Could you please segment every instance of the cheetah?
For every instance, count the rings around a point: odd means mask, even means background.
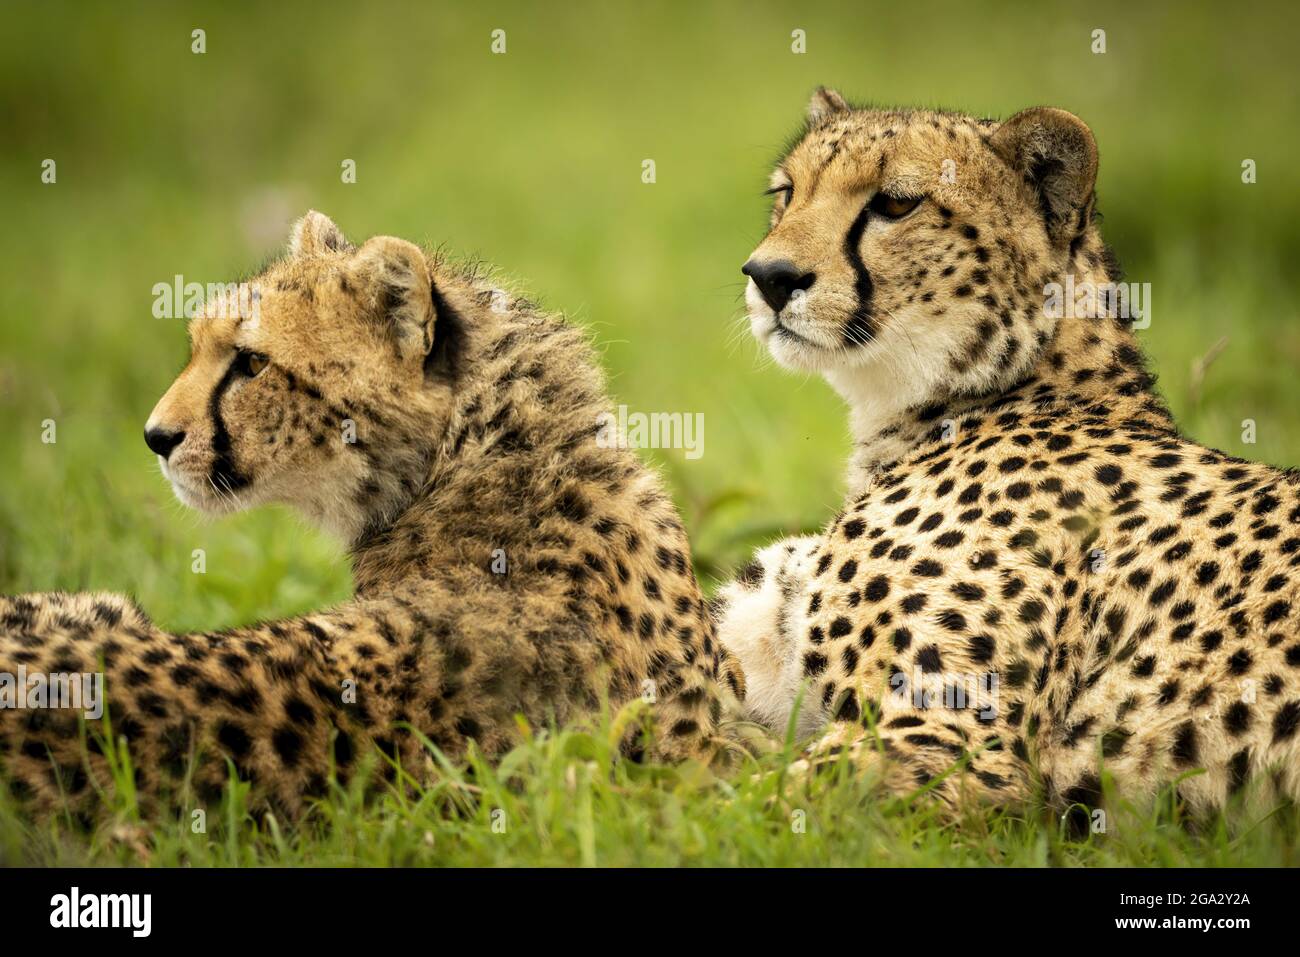
[[[1085,122],[1064,110],[1034,107],[1001,122],[953,113],[854,108],[835,92],[820,88],[809,103],[806,129],[773,172],[770,230],[743,268],[752,331],[782,367],[820,373],[847,403],[853,440],[846,504],[821,534],[770,544],[717,596],[719,636],[747,676],[747,713],[777,731],[822,732],[797,766],[804,772],[846,759],[900,795],[928,787],[941,804],[1024,802],[1039,794],[1058,810],[1096,808],[1108,778],[1124,800],[1146,800],[1170,784],[1192,813],[1214,812],[1251,782],[1241,801],[1300,798],[1300,474],[1234,458],[1181,436],[1157,391],[1121,299],[1118,264],[1099,234],[1096,204],[1097,146]],[[1057,309],[1051,299],[1059,287],[1095,291],[1080,309]]]
[[[718,645],[690,561],[684,529],[658,477],[622,444],[597,441],[609,403],[585,333],[490,284],[483,270],[454,264],[403,239],[380,235],[354,247],[327,217],[312,210],[293,227],[288,253],[251,280],[253,313],[218,300],[190,323],[191,359],[149,416],[144,437],[182,503],[217,515],[270,502],[287,503],[348,542],[355,596],[339,607],[295,618],[196,634],[171,634],[157,627],[130,599],[112,594],[30,594],[0,600],[0,674],[102,673],[112,737],[127,739],[139,793],[156,806],[187,784],[201,803],[220,799],[228,760],[251,787],[254,804],[293,817],[326,788],[331,768],[344,777],[368,755],[392,778],[431,767],[426,741],[454,759],[473,747],[494,757],[517,741],[520,714],[535,727],[643,697],[650,713],[624,736],[625,755],[670,760],[713,755],[719,719],[744,688],[734,659]],[[25,807],[85,809],[110,782],[102,741],[74,710],[0,710],[0,773]]]

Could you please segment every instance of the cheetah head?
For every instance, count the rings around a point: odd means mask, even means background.
[[[1007,388],[1028,371],[1054,331],[1054,320],[1044,314],[1044,285],[1069,268],[1076,257],[1088,258],[1078,268],[1097,267],[1103,250],[1093,224],[1097,151],[1091,131],[1076,116],[1058,109],[1033,108],[1000,123],[944,112],[853,109],[835,92],[819,88],[810,101],[805,131],[772,173],[769,192],[774,196],[769,232],[743,267],[751,331],[783,367],[820,372],[851,402],[873,391],[882,401],[924,403],[946,394],[978,394]]]
[[[457,313],[444,306],[424,253],[412,243],[391,237],[376,237],[355,248],[328,218],[312,210],[293,227],[286,256],[246,283],[229,285],[189,323],[191,359],[149,415],[144,437],[181,502],[199,510],[220,514],[274,501],[296,506],[320,524],[348,538],[422,480],[440,432],[450,414]]]

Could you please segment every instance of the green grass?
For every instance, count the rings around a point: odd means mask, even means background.
[[[282,243],[289,221],[310,206],[325,210],[355,237],[385,231],[485,258],[595,334],[617,399],[635,410],[704,412],[706,454],[652,453],[671,481],[709,585],[771,536],[817,527],[838,508],[847,445],[844,412],[822,382],[780,374],[737,332],[742,287],[737,269],[764,230],[767,168],[818,82],[884,104],[938,105],[998,116],[1041,102],[1074,109],[1099,137],[1104,230],[1134,281],[1152,283],[1153,326],[1142,334],[1185,432],[1234,455],[1300,465],[1300,341],[1294,264],[1300,259],[1300,88],[1295,83],[1293,15],[1287,3],[1243,5],[1226,18],[1217,4],[1132,5],[1116,1],[1090,7],[1010,2],[993,14],[967,3],[805,5],[782,3],[385,5],[280,4],[254,12],[218,5],[43,4],[14,6],[0,38],[0,263],[0,591],[100,588],[132,592],[164,627],[209,628],[298,613],[348,596],[348,574],[340,547],[278,509],[208,523],[173,502],[139,436],[145,417],[186,356],[182,324],[151,318],[152,287],[178,273],[199,282],[233,279]],[[453,777],[420,798],[336,796],[298,829],[248,823],[235,807],[210,814],[207,836],[172,825],[30,832],[0,813],[0,861],[204,863],[1001,863],[1262,864],[1294,862],[1295,812],[1189,832],[1170,810],[1141,808],[1082,845],[1038,815],[994,814],[943,826],[926,811],[885,802],[866,785],[833,777],[796,804],[775,797],[779,779],[615,766],[600,732],[538,735],[500,773],[478,768],[473,791]],[[507,54],[488,52],[494,28],[507,30]],[[192,29],[207,30],[207,54],[190,53]],[[1107,30],[1107,53],[1090,53],[1092,29]],[[790,808],[808,812],[805,834],[790,831]],[[39,182],[43,159],[57,161],[57,184]],[[789,52],[794,28],[807,31],[807,54]],[[494,807],[508,812],[504,835],[487,827]],[[357,161],[357,183],[339,182],[343,159]],[[1245,158],[1257,161],[1258,183],[1239,180]],[[642,160],[655,159],[657,182],[641,183]],[[197,548],[206,551],[207,574],[189,571]],[[1224,348],[1203,372],[1195,364],[1225,338]],[[56,422],[57,443],[41,443],[44,419]],[[1242,442],[1244,419],[1254,420],[1258,441]]]
[[[203,866],[837,866],[1296,866],[1300,810],[1292,805],[1249,814],[1238,805],[1213,820],[1189,820],[1170,791],[1146,808],[1114,802],[1102,832],[1081,836],[1036,803],[1029,809],[969,812],[955,821],[941,816],[921,791],[905,798],[890,797],[844,762],[807,782],[782,773],[794,746],[761,748],[724,776],[694,762],[674,767],[640,766],[618,759],[620,714],[577,727],[526,734],[523,742],[494,766],[472,757],[466,768],[440,760],[438,781],[422,788],[398,769],[399,782],[366,791],[361,774],[347,786],[331,779],[330,792],[293,825],[272,816],[248,814],[246,784],[228,783],[221,806],[204,808],[201,820],[183,794],[169,813],[142,817],[131,792],[129,755],[117,754],[117,797],[105,800],[112,816],[89,833],[65,816],[34,827],[0,796],[0,864]]]

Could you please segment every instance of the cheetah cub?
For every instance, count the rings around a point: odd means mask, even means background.
[[[819,372],[848,404],[854,444],[845,508],[819,536],[770,545],[720,594],[719,635],[747,674],[750,715],[782,730],[804,688],[797,726],[805,734],[834,722],[801,766],[827,761],[846,750],[899,791],[910,791],[957,767],[933,789],[943,799],[1025,800],[1037,775],[1055,806],[1098,805],[1103,767],[1123,797],[1145,798],[1170,781],[1193,809],[1217,809],[1255,776],[1264,798],[1300,798],[1300,475],[1208,450],[1179,434],[1148,373],[1096,214],[1097,147],[1088,126],[1066,111],[1036,107],[1000,122],[947,113],[852,108],[833,91],[819,90],[810,102],[806,131],[773,172],[771,229],[744,267],[752,331],[782,366]]]
[[[356,597],[339,607],[293,619],[199,634],[168,634],[119,595],[34,594],[0,600],[0,674],[103,672],[113,733],[129,740],[139,791],[148,799],[183,789],[192,760],[198,801],[219,799],[229,759],[262,805],[291,815],[324,789],[331,766],[346,774],[362,752],[377,748],[417,774],[428,756],[414,730],[454,758],[471,743],[495,756],[515,741],[519,713],[536,726],[637,697],[653,700],[655,757],[708,756],[723,703],[744,690],[731,657],[717,645],[691,565],[684,530],[658,478],[629,450],[596,440],[609,401],[584,333],[399,238],[376,237],[355,248],[327,217],[311,211],[293,228],[288,255],[251,281],[255,311],[216,301],[190,325],[191,359],[148,418],[145,439],[181,501],[214,514],[271,502],[287,502],[349,542]],[[111,781],[94,736],[82,745],[77,711],[0,709],[0,773],[20,799],[42,809],[90,805]],[[639,725],[624,742],[633,757],[645,748]]]

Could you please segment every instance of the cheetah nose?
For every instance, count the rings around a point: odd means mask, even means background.
[[[169,431],[159,428],[145,429],[144,439],[151,451],[165,459],[169,457],[170,453],[184,440],[186,433],[182,431]]]
[[[790,260],[755,261],[751,259],[742,268],[742,273],[753,280],[764,299],[776,313],[780,313],[792,297],[795,291],[805,291],[815,283],[816,273],[800,271]]]

